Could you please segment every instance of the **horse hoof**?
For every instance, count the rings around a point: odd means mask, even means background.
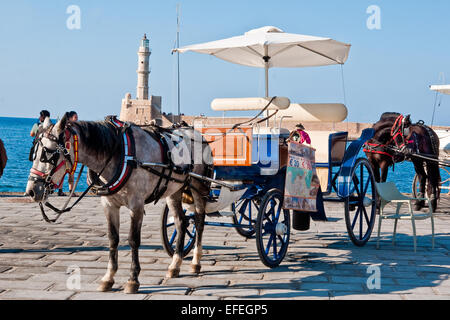
[[[104,292],[111,291],[112,288],[114,284],[114,281],[101,281],[99,287],[98,286],[97,291]]]
[[[124,291],[127,294],[135,294],[137,293],[140,286],[140,283],[135,281],[128,281],[125,286]]]
[[[201,265],[191,265],[191,272],[195,274],[199,274],[201,269]]]
[[[178,269],[169,269],[166,276],[168,278],[177,278],[179,276],[180,270]]]

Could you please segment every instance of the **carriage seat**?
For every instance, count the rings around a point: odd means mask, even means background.
[[[291,103],[288,109],[280,110],[277,115],[279,117],[287,116],[291,117],[291,120],[305,122],[322,122],[339,123],[344,121],[347,117],[348,113],[348,109],[344,104],[336,103],[308,103],[310,104],[302,103],[301,104],[295,103]]]
[[[272,98],[267,98],[257,97],[255,98],[226,98],[214,99],[211,103],[211,108],[216,111],[259,111],[264,109],[268,105]],[[276,97],[269,106],[266,110],[284,110],[290,107],[290,100],[285,97]]]
[[[321,185],[322,190],[327,194],[330,190],[330,184],[333,172],[332,171],[333,167],[337,167],[341,165],[345,155],[348,136],[347,132],[314,131],[313,131],[307,131],[311,139],[311,145],[316,151],[315,155],[316,161],[316,169]]]

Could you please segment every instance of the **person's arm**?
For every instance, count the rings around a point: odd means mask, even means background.
[[[30,135],[31,137],[35,137],[36,133],[38,129],[38,125],[39,124],[35,123],[32,128],[30,132]]]

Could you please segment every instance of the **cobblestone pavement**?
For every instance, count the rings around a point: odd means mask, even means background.
[[[108,245],[105,220],[99,199],[92,197],[84,199],[74,210],[61,218],[61,224],[49,225],[42,220],[38,206],[21,197],[0,197],[0,299],[327,299],[450,299],[450,253],[450,201],[448,197],[441,204],[441,210],[436,217],[436,248],[431,250],[431,220],[417,222],[418,230],[418,251],[414,254],[413,247],[411,222],[400,220],[396,246],[391,245],[393,222],[383,222],[381,248],[377,251],[375,230],[370,242],[363,248],[357,248],[349,241],[346,231],[342,204],[327,205],[327,214],[332,222],[312,224],[309,232],[299,232],[292,230],[291,241],[287,256],[280,267],[270,270],[259,261],[255,239],[243,239],[235,230],[208,226],[205,230],[203,267],[200,276],[194,276],[189,273],[190,255],[186,259],[178,279],[164,279],[170,260],[162,248],[159,233],[159,217],[163,204],[147,206],[142,235],[140,289],[137,295],[125,295],[122,289],[127,279],[131,260],[127,240],[129,221],[128,209],[122,209],[119,260],[119,270],[113,292],[107,293],[96,292],[96,288],[107,267]],[[380,274],[380,289],[373,288],[375,275]],[[61,206],[66,198],[52,198],[54,204]],[[81,279],[81,286],[77,288],[77,279]],[[224,223],[231,218],[221,218]]]

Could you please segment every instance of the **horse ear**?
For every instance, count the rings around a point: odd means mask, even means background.
[[[59,134],[64,131],[68,122],[69,116],[68,112],[66,112],[59,122],[58,122],[56,126],[57,132],[57,134]]]

